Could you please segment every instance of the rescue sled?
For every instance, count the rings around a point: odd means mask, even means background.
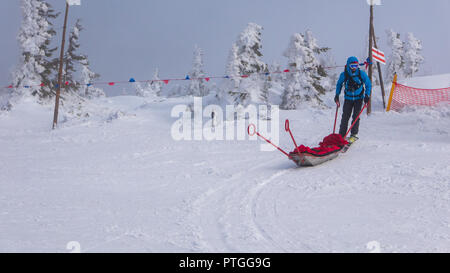
[[[322,142],[320,142],[318,147],[312,148],[303,145],[297,146],[296,142],[289,127],[289,120],[285,120],[285,129],[290,135],[293,141],[296,148],[292,152],[288,153],[279,147],[274,144],[256,131],[255,125],[251,124],[248,127],[248,133],[250,136],[257,135],[266,141],[271,144],[293,161],[299,166],[314,166],[335,158],[336,158],[345,146],[349,144],[341,135],[337,134],[332,134],[324,138]]]
[[[289,158],[295,162],[299,166],[314,166],[336,158],[343,149],[349,144],[341,135],[337,134],[332,134],[324,138],[324,139],[318,146],[320,147],[311,148],[301,145],[289,153]]]
[[[346,133],[345,137],[343,137],[339,134],[335,134],[337,114],[339,105],[338,108],[337,106],[334,126],[333,133],[325,137],[322,142],[320,142],[318,147],[312,148],[302,145],[298,146],[291,132],[288,118],[285,122],[285,131],[289,133],[295,146],[294,151],[288,153],[267,139],[258,132],[254,124],[250,124],[247,129],[249,136],[257,135],[286,155],[289,159],[295,162],[299,166],[315,166],[338,157],[339,154],[347,151],[351,144],[345,138],[348,134],[368,104],[365,104],[361,111]]]
[[[335,158],[339,155],[336,151],[336,153],[332,153],[328,155],[324,156],[316,156],[304,153],[299,154],[293,153],[290,154],[290,158],[299,166],[315,166]]]

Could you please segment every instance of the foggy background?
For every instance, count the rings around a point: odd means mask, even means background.
[[[347,56],[356,55],[362,62],[367,56],[366,49],[369,25],[369,7],[365,0],[280,0],[276,1],[262,0],[229,0],[225,1],[207,0],[82,0],[81,6],[71,6],[69,13],[69,32],[77,18],[81,18],[84,29],[81,33],[81,45],[79,53],[88,54],[92,70],[101,74],[100,81],[123,81],[133,77],[137,80],[152,79],[155,68],[159,68],[161,78],[184,78],[191,68],[194,46],[198,45],[204,52],[205,71],[207,75],[224,75],[227,57],[232,44],[250,21],[263,26],[262,41],[263,60],[270,65],[275,60],[284,66],[287,60],[282,55],[293,33],[311,30],[321,46],[331,47],[331,53],[338,65],[345,64]],[[416,37],[422,40],[425,62],[417,75],[449,73],[448,63],[450,59],[450,18],[448,14],[450,10],[450,0],[382,0],[382,6],[374,6],[374,23],[376,35],[380,38],[377,46],[388,55],[385,30],[391,28],[400,33],[403,41],[407,32],[413,32]],[[16,38],[22,18],[20,7],[20,0],[7,0],[2,2],[0,13],[0,87],[9,85],[11,72],[19,61],[19,50]],[[61,13],[55,23],[55,28],[58,33],[54,42],[55,47],[60,45],[64,12],[65,0],[49,0],[53,8]],[[108,95],[116,95],[126,91],[134,92],[130,85],[120,85],[113,87],[104,87]]]

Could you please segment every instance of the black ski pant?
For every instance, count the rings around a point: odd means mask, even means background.
[[[342,115],[340,127],[339,134],[344,137],[347,131],[348,125],[348,124],[351,114],[353,119],[352,121],[352,125],[361,110],[363,102],[363,99],[353,100],[349,100],[345,99],[343,107],[343,113]],[[357,135],[358,134],[359,126],[359,118],[358,120],[355,124],[351,130],[351,134],[353,135]],[[353,111],[353,116],[352,114]]]

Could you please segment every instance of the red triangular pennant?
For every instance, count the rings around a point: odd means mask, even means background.
[[[288,69],[286,69],[282,72],[290,72],[290,70]]]
[[[246,75],[243,75],[240,77],[244,78],[248,78],[250,76]]]
[[[44,85],[44,83],[41,83],[40,86],[43,87]]]
[[[114,82],[110,82],[109,81],[108,85],[112,86],[116,84]]]
[[[211,78],[207,77],[204,79],[208,82],[210,79]]]
[[[66,86],[70,84],[69,83],[67,80],[65,83]]]
[[[163,80],[165,84],[168,84],[169,82],[169,80]]]
[[[13,88],[13,86],[11,85],[9,85],[8,88]]]

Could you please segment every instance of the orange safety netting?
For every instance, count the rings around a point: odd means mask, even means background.
[[[395,88],[393,92],[391,101],[390,102],[390,110],[399,110],[404,107],[408,105],[412,105],[433,106],[442,102],[450,102],[450,87],[446,88],[438,89],[422,89],[406,86],[401,84],[395,83]]]

